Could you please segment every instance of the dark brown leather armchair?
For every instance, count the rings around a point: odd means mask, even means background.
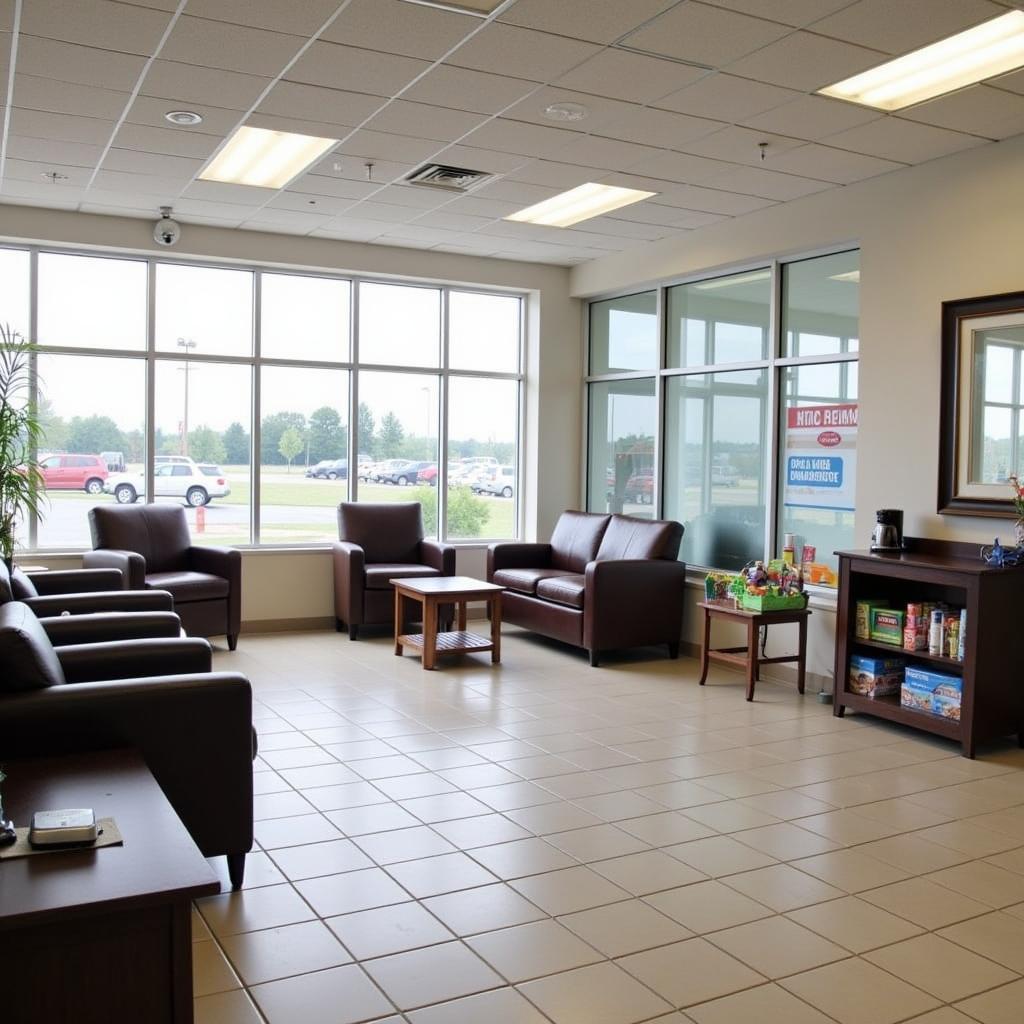
[[[241,583],[241,556],[239,551],[228,548],[193,546],[183,508],[175,505],[93,507],[88,514],[94,551],[83,554],[83,564],[88,568],[115,568],[121,570],[128,589],[148,588],[166,590],[173,596],[174,608],[189,635],[204,637],[226,635],[231,651],[236,648],[240,625]]]
[[[491,545],[488,552],[488,581],[507,587],[502,599],[503,620],[588,650],[592,666],[598,665],[601,651],[667,643],[670,657],[677,658],[682,627],[686,566],[676,560],[684,528],[676,521],[643,520],[633,517],[566,511],[561,515],[549,543],[500,543]]]
[[[350,638],[356,640],[361,625],[390,623],[394,622],[394,595],[390,580],[394,578],[415,578],[455,575],[455,547],[425,539],[421,506],[416,502],[361,503],[342,502],[338,508],[339,541],[333,545],[336,628],[341,631],[347,626]]]
[[[124,577],[118,569],[88,569],[26,573],[17,568],[11,573],[4,562],[0,559],[0,606],[12,600],[24,601],[38,616],[77,615],[105,612],[172,612],[174,599],[166,590],[124,590]]]
[[[242,674],[211,672],[212,652],[205,639],[126,640],[115,643],[85,644],[54,648],[33,612],[23,603],[13,601],[0,608],[0,733],[5,757],[49,755],[121,747],[136,747],[204,856],[227,855],[231,884],[237,889],[243,881],[245,857],[253,842],[253,807],[252,764],[255,748],[250,684]]]

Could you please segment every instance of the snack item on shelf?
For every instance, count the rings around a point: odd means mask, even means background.
[[[967,614],[967,609],[965,608],[960,611],[960,623],[958,643],[957,659],[963,662],[965,654]]]
[[[907,666],[905,673],[904,683],[901,692],[901,704],[959,722],[962,696],[962,680],[958,677],[913,666]]]
[[[906,624],[904,628],[903,637],[903,648],[908,651],[914,651],[925,650],[927,647],[927,639],[925,634],[915,625]]]
[[[892,644],[896,646],[902,646],[905,614],[902,610],[880,607],[873,607],[870,611],[870,623],[869,638],[873,641]]]
[[[936,655],[941,655],[943,651],[944,641],[944,611],[940,608],[936,608],[931,611],[929,633],[928,650],[929,654]]]
[[[865,640],[870,639],[870,613],[872,608],[885,606],[890,602],[885,598],[869,598],[857,600],[855,607],[855,637]]]
[[[848,689],[854,693],[874,698],[899,693],[904,676],[906,661],[902,658],[874,658],[855,654],[850,656]]]
[[[903,682],[900,692],[902,706],[915,710],[930,713],[932,708],[932,691],[929,687],[920,684],[907,677]]]

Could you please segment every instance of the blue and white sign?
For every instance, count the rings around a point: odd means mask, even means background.
[[[788,410],[784,454],[785,466],[784,505],[788,507],[853,511],[856,474],[856,440],[859,408],[854,404],[829,406],[796,407]]]

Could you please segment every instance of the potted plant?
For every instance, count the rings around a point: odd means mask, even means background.
[[[0,324],[0,555],[11,569],[13,561],[17,524],[26,513],[39,513],[42,478],[36,455],[43,433],[31,389],[31,355],[34,347],[17,331],[7,324]]]

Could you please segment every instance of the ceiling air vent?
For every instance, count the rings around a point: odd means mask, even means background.
[[[458,192],[466,192],[489,179],[492,175],[482,171],[437,164],[427,164],[414,171],[404,179],[406,183]]]

